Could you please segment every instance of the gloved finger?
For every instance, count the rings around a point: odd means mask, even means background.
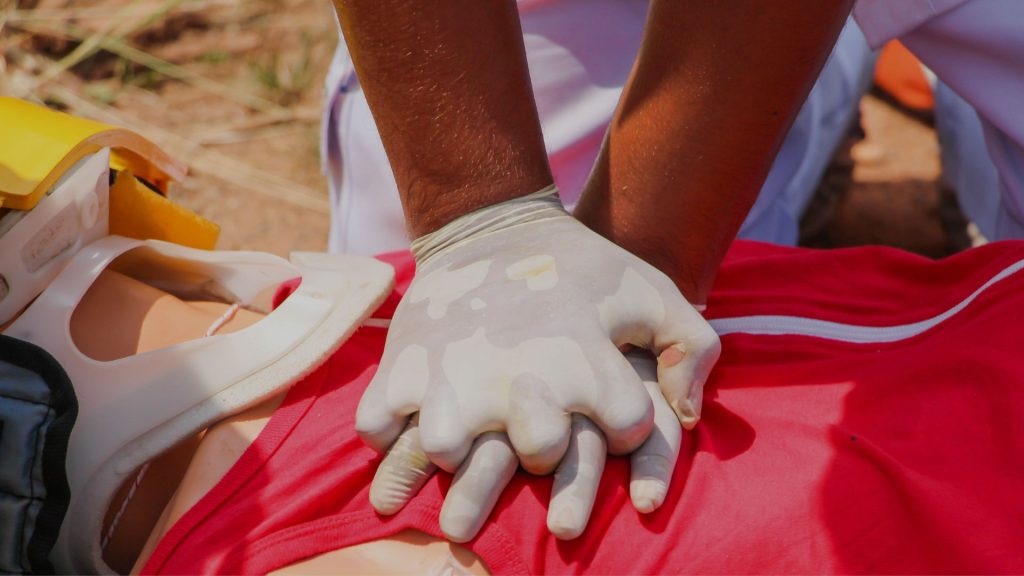
[[[378,467],[370,487],[369,498],[372,506],[379,514],[390,515],[397,513],[415,496],[423,485],[438,468],[427,457],[420,444],[419,437],[418,418],[414,416],[407,427],[390,448]]]
[[[557,538],[564,540],[576,538],[584,531],[590,516],[604,467],[607,449],[603,434],[588,418],[579,414],[572,414],[572,432],[569,447],[555,474],[551,499],[547,517],[547,525],[550,532]]]
[[[569,444],[571,420],[569,414],[562,409],[558,400],[552,393],[551,389],[545,382],[534,376],[527,374],[516,378],[510,386],[509,397],[508,436],[524,469],[535,474],[547,474],[554,470],[565,453]]]
[[[635,371],[615,346],[609,342],[603,346],[598,346],[587,353],[594,371],[598,391],[594,406],[580,410],[604,431],[610,452],[614,454],[626,454],[636,449],[649,436],[653,423],[654,412],[652,403]]]
[[[698,312],[683,299],[679,298],[666,298],[666,318],[654,335],[654,351],[657,355],[658,381],[661,392],[685,429],[692,429],[699,420],[703,395],[703,388],[720,354],[721,347],[717,334]]]
[[[464,464],[458,471],[448,491],[440,513],[440,528],[449,540],[456,542],[465,542],[474,538],[491,512],[501,493],[516,472],[518,464],[515,454],[505,434],[500,432],[488,432],[477,438]]]
[[[404,428],[407,418],[395,412],[388,404],[385,397],[385,386],[383,382],[384,378],[377,374],[365,390],[357,408],[355,423],[355,429],[362,441],[378,452],[383,453],[393,444]]]
[[[422,448],[432,462],[448,472],[455,473],[469,453],[473,441],[472,430],[468,421],[470,415],[462,413],[455,392],[446,381],[433,384],[424,401],[420,414],[420,440]]]
[[[379,368],[364,393],[357,408],[355,428],[361,440],[382,454],[391,446],[404,429],[409,415],[419,409],[429,382],[429,373],[426,348],[418,345],[409,345],[393,357],[389,352],[383,357]]]
[[[652,373],[649,380],[645,379],[644,384],[654,404],[655,417],[653,430],[647,440],[630,456],[631,460],[630,496],[635,508],[642,513],[650,513],[662,505],[666,497],[678,457],[682,438],[682,430],[679,420],[664,398],[656,382],[653,381],[655,360],[648,354],[644,362],[649,366]]]

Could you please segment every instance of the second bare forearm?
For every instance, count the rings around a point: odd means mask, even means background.
[[[691,301],[703,302],[722,258],[757,195],[784,136],[823,65],[849,11],[851,2],[808,0],[780,3],[745,0],[710,2],[681,2],[658,0],[652,4],[645,37],[632,77],[624,92],[596,166],[577,210],[577,216],[591,227],[670,274]]]
[[[515,2],[453,2],[448,0],[335,0],[338,15],[361,83],[397,181],[411,236],[424,234],[471,210],[543,188],[552,182],[531,88]]]

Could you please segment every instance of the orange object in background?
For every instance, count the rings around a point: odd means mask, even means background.
[[[874,80],[876,86],[882,90],[903,106],[916,111],[932,111],[934,107],[934,95],[923,64],[901,42],[893,40],[889,42],[882,48],[876,64]]]

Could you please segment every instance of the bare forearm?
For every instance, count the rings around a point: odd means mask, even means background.
[[[670,274],[691,302],[703,302],[722,258],[754,201],[783,138],[822,67],[850,9],[851,0],[766,2],[759,0],[700,2],[657,0],[651,6],[647,27],[636,66],[619,104],[595,168],[577,210],[577,216],[594,229]]]
[[[410,234],[415,237],[435,229],[471,210],[541,189],[552,182],[530,83],[516,5],[513,0],[488,1],[414,0],[335,0],[339,19],[358,74],[396,178]]]

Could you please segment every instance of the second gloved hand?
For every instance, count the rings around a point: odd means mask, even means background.
[[[506,434],[489,432],[478,438],[447,492],[439,517],[440,528],[446,537],[457,542],[467,542],[478,534],[517,469],[517,461]],[[556,469],[547,519],[548,528],[558,539],[573,539],[582,534],[587,525],[603,474],[607,448],[603,435],[586,417],[576,414],[572,420],[572,429],[568,451]],[[651,434],[639,448],[630,454],[631,464],[630,496],[635,508],[642,513],[651,513],[664,503],[680,449],[682,431],[678,420],[656,386],[656,362],[644,351],[633,351],[628,357],[652,399],[655,411],[654,427]],[[416,416],[380,463],[370,488],[370,502],[378,512],[385,515],[395,514],[412,500],[436,469],[421,448]]]
[[[538,474],[553,471],[570,444],[573,412],[584,415],[601,429],[612,453],[628,453],[642,444],[651,431],[655,411],[645,387],[619,350],[627,344],[649,349],[658,357],[658,387],[684,427],[692,427],[699,417],[702,387],[719,353],[718,337],[663,273],[583,226],[563,210],[553,188],[470,213],[414,243],[418,274],[394,315],[380,368],[361,400],[355,423],[362,439],[382,452],[398,438],[411,414],[419,412],[419,442],[429,459],[445,470],[456,472],[478,437],[488,432],[505,431],[523,467]]]

